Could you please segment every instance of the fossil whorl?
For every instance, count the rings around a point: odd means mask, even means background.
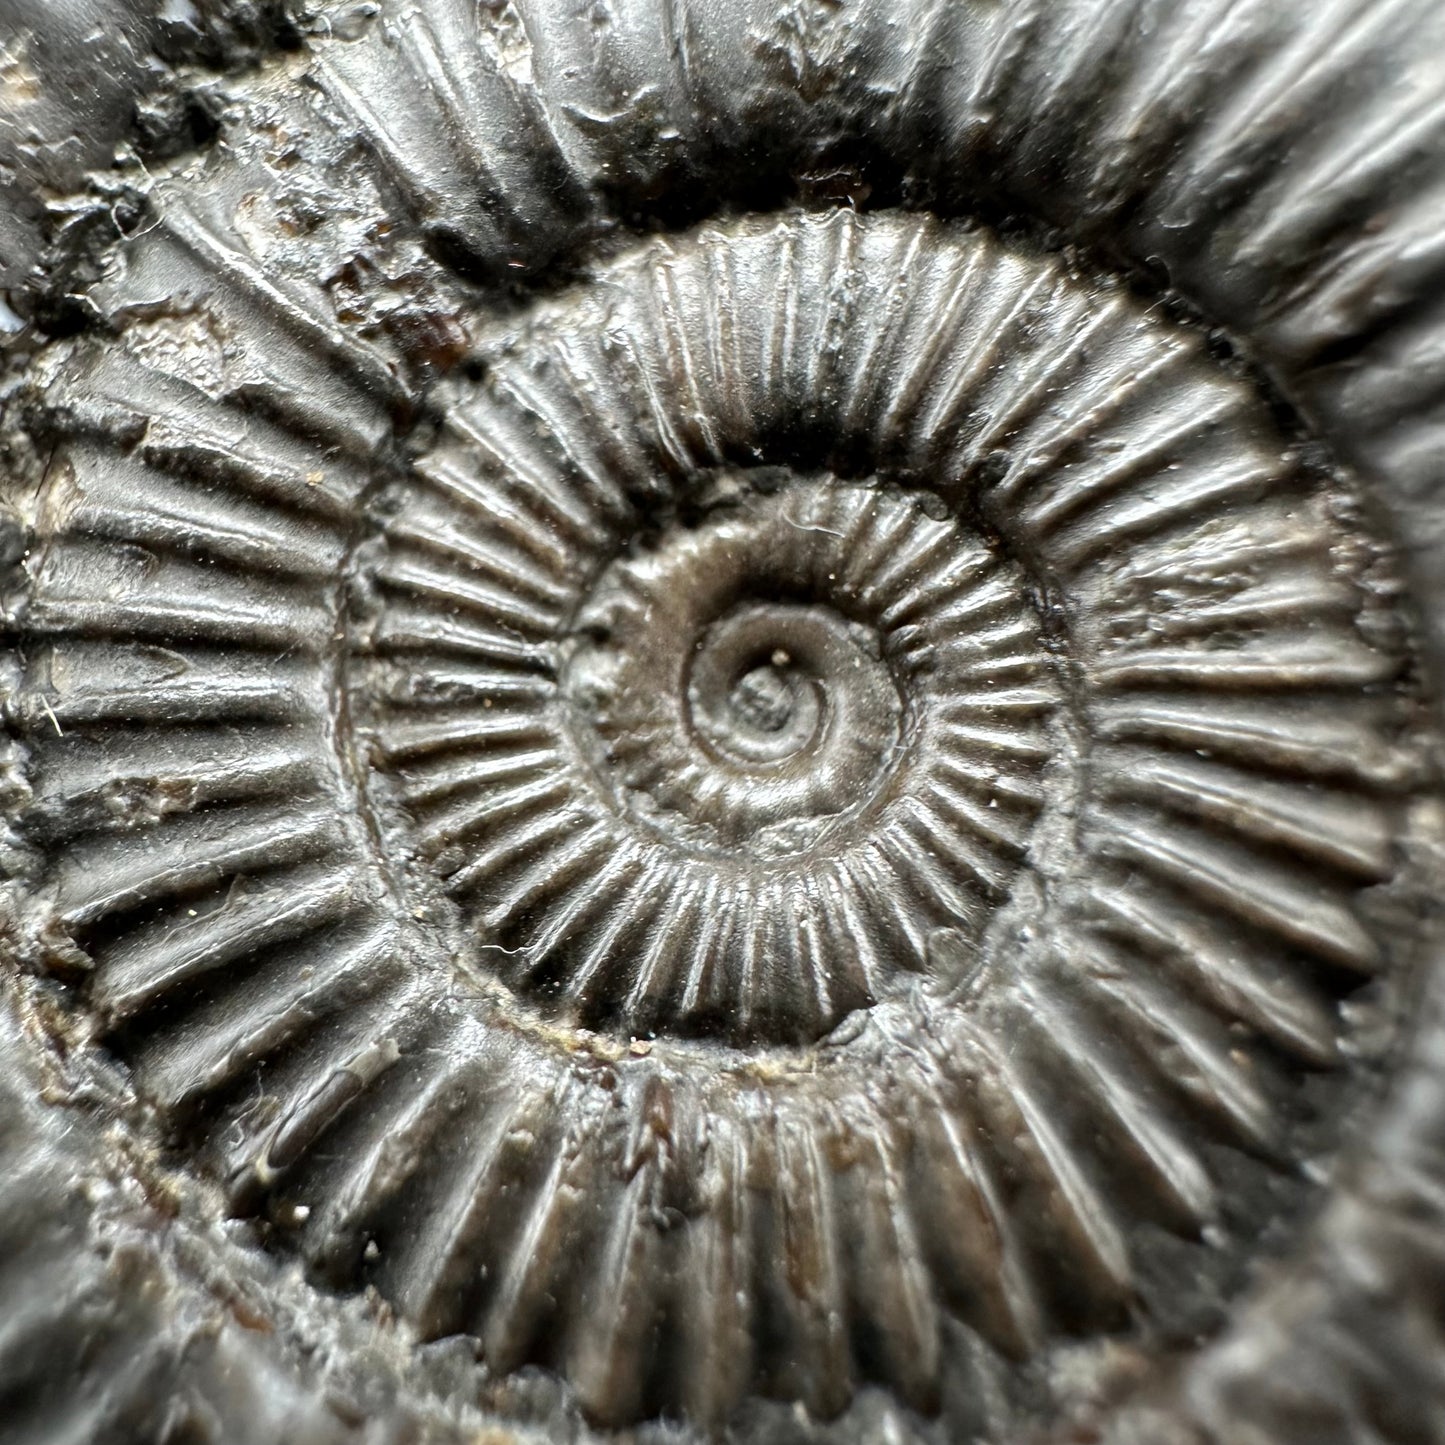
[[[720,98],[727,17],[667,9],[679,77],[636,83],[641,12],[595,16],[439,3],[342,7],[231,116],[223,151],[173,167],[87,297],[108,331],[56,346],[34,366],[26,423],[42,461],[14,610],[15,855],[30,888],[15,931],[85,1032],[132,1070],[150,1138],[319,1286],[388,1301],[412,1339],[470,1338],[489,1380],[541,1366],[602,1426],[677,1416],[708,1430],[767,1397],[831,1421],[871,1384],[946,1427],[996,1433],[1117,1387],[1120,1349],[1179,1351],[1211,1331],[1265,1238],[1307,1205],[1303,1176],[1335,1150],[1409,987],[1435,744],[1400,570],[1354,473],[1227,338],[1108,264],[1103,217],[1134,178],[1168,228],[1224,140],[1169,155],[1167,64],[1198,21],[1140,49],[1123,118],[1069,160],[1095,196],[1066,243],[1026,200],[1039,142],[1006,103],[1045,18],[982,50],[973,8],[931,7],[930,46],[989,59],[945,105],[943,71],[866,9],[841,33],[823,4],[738,49],[758,114]],[[1325,356],[1266,259],[1321,223],[1286,208],[1237,229],[1229,286],[1268,298],[1255,341],[1271,358]],[[1082,102],[1099,47],[1128,41],[1060,27],[1068,62],[1029,103],[1061,125]],[[903,185],[873,151],[913,157]]]

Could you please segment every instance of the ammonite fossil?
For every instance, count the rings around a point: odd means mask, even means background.
[[[1422,1441],[1445,1438],[1438,997],[1440,543],[1445,252],[1445,11],[1427,0],[1169,4],[1150,0],[802,0],[390,1],[170,14],[196,41],[147,98],[116,163],[51,211],[49,247],[9,304],[14,360],[6,390],[6,1011],[0,1432],[6,1439]]]

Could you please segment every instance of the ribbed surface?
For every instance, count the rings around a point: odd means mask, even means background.
[[[194,385],[139,370],[130,396],[166,398],[145,445],[112,464],[102,442],[127,416],[122,362],[105,360],[47,506],[56,523],[32,562],[32,838],[65,851],[54,870],[56,917],[94,957],[90,998],[165,1109],[211,1136],[236,1207],[306,1208],[299,1245],[326,1279],[376,1283],[425,1334],[475,1333],[493,1367],[556,1366],[599,1421],[667,1412],[720,1419],[750,1390],[798,1398],[826,1416],[875,1379],[924,1411],[939,1404],[947,1317],[1020,1359],[1058,1335],[1122,1325],[1138,1290],[1130,1236],[1144,1219],[1193,1237],[1219,1216],[1218,1182],[1201,1142],[1220,1136],[1266,1158],[1281,1149],[1278,1092],[1294,1070],[1335,1060],[1337,968],[1366,977],[1384,964],[1353,895],[1392,874],[1409,707],[1386,694],[1407,658],[1340,541],[1369,556],[1253,396],[1191,333],[1042,256],[927,219],[843,214],[748,221],[642,247],[522,324],[482,338],[483,381],[452,384],[437,437],[368,495],[349,462],[309,460],[294,421],[255,422],[213,463],[235,413]],[[278,289],[254,300],[254,325],[372,387],[362,353]],[[213,245],[223,308],[256,291],[257,274]],[[1035,929],[1007,906],[1020,868],[1039,899]],[[1241,1023],[1274,1051],[1238,1046]]]
[[[31,534],[9,709],[25,750],[21,842],[42,861],[25,946],[71,985],[180,1148],[331,1286],[376,1289],[425,1337],[470,1333],[491,1371],[555,1370],[595,1423],[681,1416],[710,1427],[759,1394],[831,1419],[872,1383],[919,1411],[951,1410],[961,1372],[981,1382],[967,1428],[1006,1429],[1001,1395],[1062,1339],[1156,1336],[1159,1238],[1196,1263],[1247,1256],[1296,1149],[1311,1074],[1351,1057],[1338,1002],[1396,962],[1383,928],[1422,777],[1418,683],[1395,572],[1344,480],[1285,428],[1242,366],[1090,263],[985,223],[1026,213],[1113,252],[1162,258],[1285,375],[1318,364],[1307,386],[1361,454],[1429,470],[1434,382],[1435,192],[1410,180],[1445,118],[1424,84],[1381,88],[1365,63],[1408,33],[1419,4],[1326,3],[1287,24],[1265,5],[737,6],[434,3],[339,11],[309,57],[263,78],[224,147],[155,181],[150,210],[90,296],[115,329],[56,349],[34,372],[44,485],[15,504]],[[1386,367],[1329,369],[1363,346]],[[606,235],[613,216],[664,237]]]

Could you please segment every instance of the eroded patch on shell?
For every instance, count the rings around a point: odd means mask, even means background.
[[[456,378],[432,398],[440,424],[400,460],[382,446],[399,387],[376,349],[321,321],[285,321],[324,357],[335,396],[243,411],[186,350],[98,348],[44,500],[18,707],[34,757],[30,837],[54,853],[54,934],[84,947],[95,1015],[179,1135],[190,1129],[242,1209],[267,1208],[319,1276],[352,1289],[373,1283],[426,1336],[474,1333],[491,1369],[556,1368],[595,1419],[722,1418],[751,1393],[835,1415],[870,1380],[931,1411],[959,1358],[1030,1362],[1055,1344],[1168,1313],[1159,1262],[1171,1248],[1228,1281],[1295,1150],[1302,1080],[1340,1058],[1338,1000],[1386,966],[1367,892],[1389,886],[1416,772],[1414,682],[1383,558],[1333,482],[1304,465],[1250,385],[1122,289],[994,237],[913,217],[784,214],[635,246],[576,290],[482,336],[480,379]],[[224,275],[271,318],[286,306],[233,266]]]

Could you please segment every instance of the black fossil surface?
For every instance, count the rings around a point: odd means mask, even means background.
[[[1445,7],[1431,0],[385,0],[346,4],[0,0],[0,551],[4,560],[0,1038],[0,1441],[26,1442],[1114,1442],[1118,1445],[1421,1445],[1445,1440],[1445,1075],[1440,670],[1445,628]]]

